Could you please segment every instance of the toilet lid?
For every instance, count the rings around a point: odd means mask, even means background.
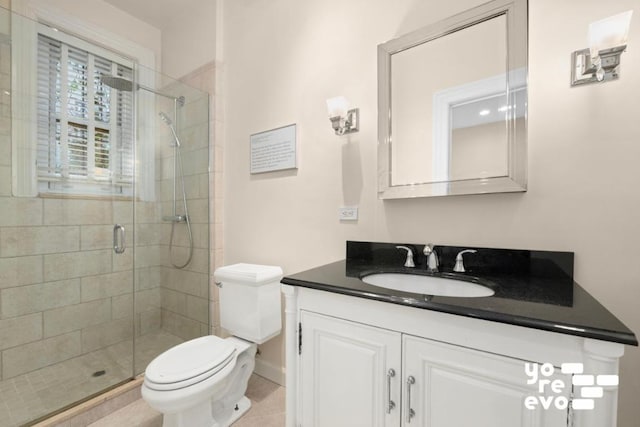
[[[205,336],[179,344],[158,356],[148,365],[145,371],[145,379],[157,384],[166,384],[182,382],[189,379],[200,376],[204,373],[226,366],[236,350],[235,346],[228,341],[215,336]]]

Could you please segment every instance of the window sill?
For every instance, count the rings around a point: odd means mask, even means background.
[[[75,194],[53,193],[38,193],[38,198],[49,199],[64,199],[87,200],[114,201],[134,201],[138,202],[141,200],[139,198],[135,198],[131,196],[111,195],[89,195]]]

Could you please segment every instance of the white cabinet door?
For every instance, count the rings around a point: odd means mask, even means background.
[[[302,404],[300,416],[303,427],[355,427],[400,426],[401,333],[399,333],[301,310],[302,346],[299,390]],[[390,399],[396,406],[389,410]],[[391,369],[395,372],[395,376],[388,376]]]
[[[528,385],[524,361],[403,334],[403,386],[404,398],[402,417],[405,427],[417,426],[426,427],[556,427],[567,426],[567,410],[558,409],[553,406],[546,410],[539,405],[533,410],[525,408],[526,396],[538,396],[538,384]],[[550,379],[559,379],[568,386],[559,395],[548,391],[555,397],[569,398],[571,385],[571,376],[554,374]],[[409,377],[413,377],[416,382],[410,386],[410,403],[407,398]],[[415,414],[408,420],[409,404]]]

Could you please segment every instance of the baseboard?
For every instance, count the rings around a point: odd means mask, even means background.
[[[255,363],[254,373],[269,380],[282,386],[285,386],[285,375],[284,368],[278,365],[273,364],[265,361],[258,356],[256,359],[256,365]]]

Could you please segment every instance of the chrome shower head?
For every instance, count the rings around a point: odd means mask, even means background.
[[[162,112],[160,112],[159,115],[163,122],[165,122],[167,125],[172,126],[173,124],[172,120],[168,117],[166,113]]]
[[[179,106],[184,106],[185,100],[184,96],[176,97],[136,83],[135,86],[132,81],[124,78],[115,76],[108,74],[102,74],[100,77],[100,81],[113,89],[130,92],[140,89],[174,100]]]
[[[133,91],[133,82],[129,80],[111,75],[102,74],[100,78],[100,81],[110,87],[117,90],[126,91],[130,92]]]
[[[167,114],[163,112],[160,112],[159,115],[162,121],[166,124],[167,124],[173,134],[176,146],[180,149],[181,145],[175,129],[173,125],[173,121],[169,118]]]

